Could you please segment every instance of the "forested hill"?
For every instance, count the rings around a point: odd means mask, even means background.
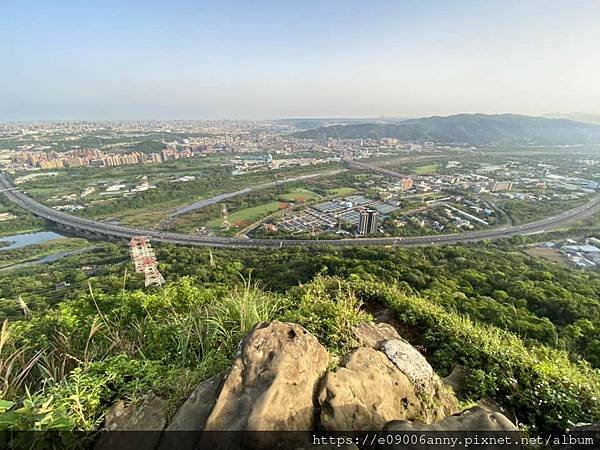
[[[579,122],[563,119],[553,119],[507,114],[496,115],[476,114],[461,114],[444,117],[438,116],[408,120],[392,124],[382,124],[368,123],[330,126],[306,130],[296,133],[296,137],[317,139],[328,138],[354,139],[367,138],[396,138],[412,141],[429,141],[439,143],[463,143],[475,145],[501,145],[508,144],[525,145],[530,144],[543,145],[600,144],[600,125]]]

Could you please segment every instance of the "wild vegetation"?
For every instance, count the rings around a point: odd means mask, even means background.
[[[566,353],[537,344],[529,345],[510,332],[476,322],[416,294],[407,294],[403,286],[397,283],[385,285],[353,275],[346,279],[319,275],[313,281],[280,294],[266,291],[249,280],[242,280],[234,286],[204,286],[187,276],[156,292],[128,291],[112,294],[96,292],[90,287],[88,293],[28,320],[3,324],[0,342],[0,426],[4,429],[71,429],[94,430],[100,425],[106,409],[119,398],[135,402],[150,390],[169,399],[172,412],[199,381],[225,369],[234,355],[238,342],[259,321],[278,319],[298,322],[314,333],[333,355],[342,356],[352,345],[351,327],[370,317],[364,310],[365,303],[380,302],[391,308],[406,331],[405,336],[423,347],[434,368],[444,375],[458,361],[468,369],[464,399],[474,400],[486,395],[494,398],[510,411],[522,426],[536,432],[547,432],[563,429],[574,422],[600,420],[600,373],[583,360],[571,361]]]
[[[0,269],[5,269],[14,265],[58,253],[77,251],[89,246],[89,242],[83,239],[63,239],[59,238],[39,244],[34,244],[16,249],[6,249],[0,252]]]
[[[574,360],[581,356],[596,367],[600,367],[600,275],[593,271],[583,271],[529,256],[515,247],[513,243],[478,244],[458,247],[406,249],[377,248],[321,249],[281,249],[275,253],[264,250],[212,250],[212,259],[207,249],[157,245],[161,271],[169,281],[184,276],[191,276],[204,286],[229,285],[237,281],[240,273],[261,282],[268,291],[283,293],[299,283],[307,283],[318,273],[344,277],[356,274],[365,280],[380,280],[385,283],[397,282],[410,294],[419,294],[450,310],[455,310],[473,319],[513,332],[523,339],[568,351]],[[101,244],[83,254],[70,256],[53,264],[36,266],[4,273],[0,281],[0,311],[12,321],[22,315],[15,301],[21,295],[34,313],[42,313],[48,308],[61,302],[69,302],[88,289],[87,283],[107,294],[138,289],[142,286],[140,275],[132,274],[126,246],[114,244]],[[54,286],[63,280],[70,285],[59,291]]]

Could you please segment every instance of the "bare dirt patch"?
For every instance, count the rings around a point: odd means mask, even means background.
[[[565,264],[569,262],[568,258],[557,250],[553,248],[543,248],[533,247],[535,248],[530,248],[524,251],[527,255],[534,257],[539,257],[544,259],[550,261],[557,263]]]

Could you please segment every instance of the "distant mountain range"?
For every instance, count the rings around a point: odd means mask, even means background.
[[[600,114],[583,113],[577,112],[573,113],[558,113],[544,114],[543,118],[544,117],[549,118],[559,118],[571,120],[581,122],[595,124],[600,124]]]
[[[600,144],[600,125],[580,122],[564,119],[555,119],[508,114],[491,115],[483,114],[461,114],[445,117],[438,116],[406,120],[395,123],[367,123],[325,126],[294,133],[296,137],[317,139],[330,138],[348,139],[371,138],[395,138],[417,142],[428,141],[439,143],[447,143],[481,145],[557,145]]]

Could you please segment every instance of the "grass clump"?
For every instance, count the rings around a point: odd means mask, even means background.
[[[249,279],[244,281],[242,285],[235,286],[231,292],[226,295],[217,303],[207,310],[207,324],[212,330],[212,346],[220,346],[228,353],[234,352],[237,345],[242,339],[257,323],[274,319],[285,309],[285,303],[283,299],[275,295],[262,291],[257,283],[254,286]]]
[[[332,355],[343,356],[354,346],[355,342],[351,328],[361,322],[373,319],[369,315],[361,310],[362,303],[356,296],[354,292],[346,283],[342,283],[339,279],[318,275],[312,282],[293,290],[290,294],[291,301],[293,306],[286,315],[285,320],[299,323],[316,336],[320,343],[324,345]]]

